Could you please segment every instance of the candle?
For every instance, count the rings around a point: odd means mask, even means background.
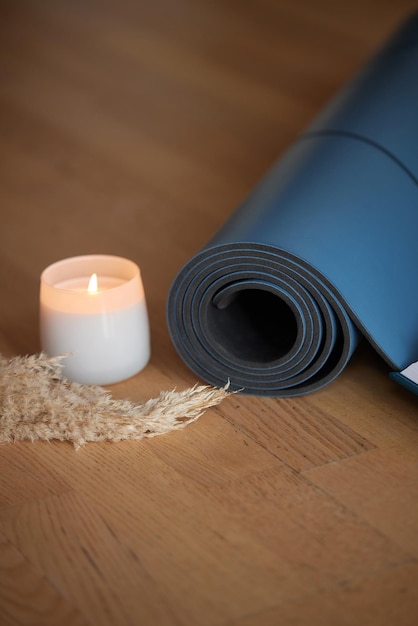
[[[63,374],[70,380],[87,384],[111,384],[133,376],[146,366],[150,356],[150,336],[145,296],[138,266],[130,260],[110,255],[87,255],[62,260],[51,265],[42,272],[40,292],[40,329],[42,350],[49,356],[65,355]]]

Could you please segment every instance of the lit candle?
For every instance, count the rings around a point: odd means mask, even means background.
[[[45,269],[41,276],[40,301],[40,326],[42,350],[49,356],[65,355],[63,374],[70,380],[87,384],[111,384],[133,376],[146,366],[150,356],[150,336],[145,296],[138,266],[130,260],[119,257],[106,255],[90,255],[71,258],[56,262]]]

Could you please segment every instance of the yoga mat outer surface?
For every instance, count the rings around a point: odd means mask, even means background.
[[[333,380],[345,366],[363,334],[393,369],[400,370],[418,358],[418,15],[409,20],[282,156],[202,251],[192,258],[181,270],[172,284],[167,305],[168,328],[174,345],[186,364],[205,381],[220,386],[231,380],[231,388],[255,395],[292,396],[314,391]]]

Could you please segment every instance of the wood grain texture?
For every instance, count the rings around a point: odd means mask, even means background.
[[[418,407],[416,397],[389,380],[387,365],[364,343],[339,378],[324,389],[303,398],[278,400],[232,396],[185,430],[142,442],[89,445],[79,452],[62,443],[13,444],[0,448],[0,623],[5,625],[122,626],[355,626],[414,626],[418,619]],[[344,4],[323,0],[154,0],[150,2],[131,0],[4,0],[0,6],[0,352],[6,356],[38,352],[38,296],[40,272],[51,262],[76,254],[107,253],[129,257],[141,266],[151,323],[152,360],[143,373],[109,388],[116,397],[141,402],[165,389],[182,388],[198,382],[172,348],[165,322],[166,293],[177,271],[208,239],[270,165],[334,92],[344,84],[417,3],[407,0],[353,0]]]
[[[19,624],[42,624],[46,626],[52,626],[63,623],[69,626],[86,626],[87,622],[76,608],[66,601],[65,596],[56,589],[53,582],[48,580],[0,533],[0,586],[1,622],[4,626]]]

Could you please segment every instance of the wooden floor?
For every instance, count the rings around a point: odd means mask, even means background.
[[[339,379],[323,390],[302,398],[279,400],[233,396],[182,431],[137,443],[91,444],[78,452],[65,443],[10,444],[0,447],[0,625],[75,626],[352,626],[415,626],[418,622],[418,399],[388,379],[388,366],[363,344]],[[0,352],[7,356],[39,352],[38,323],[39,274],[49,263],[72,255],[101,252],[129,257],[141,265],[152,329],[152,362],[140,375],[110,388],[115,397],[142,401],[164,389],[183,389],[198,381],[174,353],[164,321],[167,292],[177,270],[205,243],[285,147],[417,3],[405,0],[149,0],[3,0],[0,5]]]

